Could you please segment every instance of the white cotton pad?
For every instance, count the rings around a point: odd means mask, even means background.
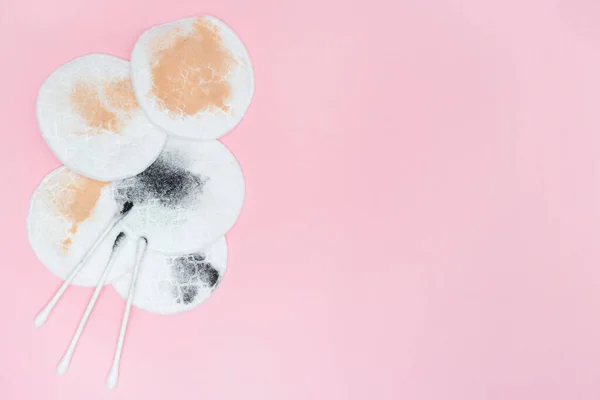
[[[113,56],[98,54],[92,54],[75,59],[61,66],[45,81],[39,92],[37,102],[37,116],[42,135],[55,155],[70,169],[93,179],[104,181],[111,181],[136,175],[148,167],[161,152],[167,136],[161,129],[150,122],[138,105],[131,84],[129,62]]]
[[[116,203],[122,204],[129,200],[135,205],[123,222],[126,232],[134,236],[145,236],[148,240],[148,247],[169,254],[181,254],[192,253],[202,249],[223,235],[232,227],[240,213],[244,198],[244,180],[239,164],[231,152],[219,141],[204,141],[196,142],[170,137],[161,155],[150,167],[138,176],[119,181],[114,183]]]
[[[30,243],[39,260],[56,276],[64,280],[109,224],[119,209],[113,198],[111,184],[86,178],[64,167],[60,167],[49,174],[40,184],[32,196],[27,221],[27,230]],[[116,238],[120,231],[118,225],[102,242],[86,263],[72,283],[76,285],[87,286],[95,286],[103,272],[113,247]],[[135,241],[121,241],[118,257],[132,257],[135,253]],[[124,272],[113,267],[107,282],[111,282]]]
[[[209,298],[221,281],[226,268],[227,260],[227,248],[226,239],[222,237],[202,251],[180,256],[168,256],[152,250],[148,251],[141,264],[133,301],[134,306],[153,313],[162,314],[172,314],[187,311],[197,306]],[[126,300],[131,280],[133,261],[133,255],[129,258],[123,258],[118,262],[121,264],[126,263],[127,273],[113,283],[113,287]]]
[[[220,20],[209,16],[203,16],[175,21],[154,27],[144,32],[138,40],[131,55],[132,81],[136,96],[141,107],[152,121],[174,135],[203,140],[221,137],[233,129],[242,119],[250,104],[254,90],[254,75],[250,59],[244,45],[235,33]]]

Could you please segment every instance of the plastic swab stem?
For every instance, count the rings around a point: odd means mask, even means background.
[[[110,371],[106,382],[109,389],[113,389],[117,385],[121,355],[128,321],[136,286],[141,263],[145,255],[148,242],[145,237],[138,238],[138,246],[134,268],[129,289],[127,301],[125,310],[120,330],[119,336],[111,370]]]
[[[98,238],[88,250],[79,262],[74,268],[50,301],[48,303],[37,315],[34,320],[35,326],[39,327],[45,323],[51,312],[66,290],[79,273],[91,255],[92,255],[99,245],[110,232],[127,214],[131,209],[133,205],[131,202],[126,202],[122,209],[116,213],[111,221]]]
[[[118,253],[120,248],[120,243],[125,239],[125,235],[122,231],[115,240],[112,251],[106,266],[100,279],[81,319],[78,327],[66,352],[58,365],[57,370],[58,375],[63,375],[67,370],[79,339],[101,291],[110,273],[110,271]]]

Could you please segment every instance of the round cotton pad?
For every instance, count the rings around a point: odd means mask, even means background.
[[[129,200],[135,205],[123,222],[127,232],[134,236],[145,236],[148,240],[148,247],[169,254],[181,254],[192,253],[202,249],[226,233],[232,226],[240,213],[244,198],[244,180],[239,164],[231,152],[221,143],[217,141],[192,142],[187,140],[170,137],[161,155],[150,167],[138,176],[119,181],[114,183],[116,203],[121,204]]]
[[[64,280],[108,225],[119,208],[113,199],[111,184],[86,178],[64,167],[60,167],[49,174],[41,183],[32,196],[27,221],[27,227],[30,244],[40,260],[53,274]],[[88,260],[74,280],[72,284],[84,286],[95,286],[103,272],[119,231],[118,225],[102,242]],[[119,257],[133,257],[135,250],[135,242],[125,240],[120,246]],[[124,272],[113,267],[107,281],[111,282]]]
[[[56,156],[68,167],[74,171],[91,178],[103,181],[111,181],[136,175],[148,167],[158,156],[165,143],[166,135],[161,129],[150,122],[138,105],[131,85],[129,62],[109,55],[93,54],[74,59],[57,69],[44,83],[39,91],[37,103],[37,116],[42,135]]]
[[[218,19],[208,16],[184,19],[154,27],[143,33],[136,43],[131,56],[132,80],[135,93],[141,107],[152,121],[166,130],[170,134],[198,139],[215,139],[229,132],[240,122],[249,106],[254,92],[254,74],[249,56],[242,42],[233,31]]]
[[[172,314],[187,311],[197,306],[209,298],[220,282],[225,271],[227,262],[227,246],[226,241],[223,236],[203,251],[180,256],[168,256],[152,250],[148,251],[141,264],[134,296],[133,297],[133,305],[141,309],[158,314]],[[126,300],[131,280],[133,258],[126,259],[122,257],[120,264],[126,261],[129,272],[113,283],[114,288]]]

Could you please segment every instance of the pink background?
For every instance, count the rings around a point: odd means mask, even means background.
[[[596,0],[371,0],[367,1],[315,0],[182,1],[178,0],[0,0],[0,94],[3,272],[0,288],[0,398],[4,400],[159,399],[327,400],[398,399],[423,400],[596,400],[600,398],[600,183],[600,3]],[[254,63],[257,87],[254,101],[243,123],[224,140],[241,162],[247,181],[247,200],[240,221],[229,234],[230,262],[225,282],[210,301],[188,314],[166,317],[133,310],[122,365],[120,386],[112,393],[104,388],[124,303],[110,288],[102,294],[66,376],[58,377],[54,371],[91,294],[91,289],[71,288],[44,328],[35,330],[32,319],[60,283],[40,265],[29,248],[24,227],[29,195],[43,176],[59,164],[42,139],[35,121],[35,98],[43,79],[66,60],[94,51],[127,57],[139,33],[152,25],[200,13],[216,14],[237,31],[248,47]]]

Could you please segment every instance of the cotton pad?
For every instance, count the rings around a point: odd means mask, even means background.
[[[227,246],[225,238],[222,237],[202,251],[190,254],[178,256],[168,256],[152,250],[148,250],[140,268],[134,296],[132,301],[134,306],[153,313],[162,314],[172,314],[187,311],[197,306],[210,297],[213,292],[220,283],[226,268],[227,260]],[[133,261],[129,260],[127,264],[129,272],[113,283],[113,287],[123,298],[127,298],[131,278]]]
[[[161,155],[150,167],[138,176],[115,182],[114,189],[116,203],[121,204],[129,200],[135,205],[123,222],[126,232],[132,237],[145,236],[148,240],[149,248],[169,254],[184,254],[199,251],[226,233],[233,225],[241,210],[244,198],[244,180],[239,164],[231,152],[219,141],[206,141],[196,142],[170,137]]]
[[[49,174],[40,184],[32,196],[27,221],[27,226],[29,241],[38,258],[54,275],[64,280],[94,243],[109,224],[119,209],[113,198],[112,184],[87,178],[72,171],[65,167],[60,167]],[[75,277],[73,284],[84,286],[95,286],[103,272],[119,231],[117,226],[115,230],[110,232],[91,255],[79,274]],[[124,241],[119,256],[125,258],[131,258],[135,252],[135,244]],[[111,282],[124,272],[114,267],[106,282]]]
[[[56,156],[70,169],[93,179],[104,181],[111,181],[136,175],[148,167],[159,156],[167,136],[161,129],[150,122],[138,105],[131,84],[129,62],[116,57],[100,54],[93,54],[74,59],[58,68],[44,83],[39,92],[37,102],[37,116],[42,135]]]
[[[254,75],[250,59],[244,45],[235,33],[220,20],[209,16],[182,19],[154,27],[141,34],[131,54],[132,80],[135,94],[141,107],[152,121],[174,135],[197,139],[215,139],[231,131],[241,120],[250,105],[254,90]]]

